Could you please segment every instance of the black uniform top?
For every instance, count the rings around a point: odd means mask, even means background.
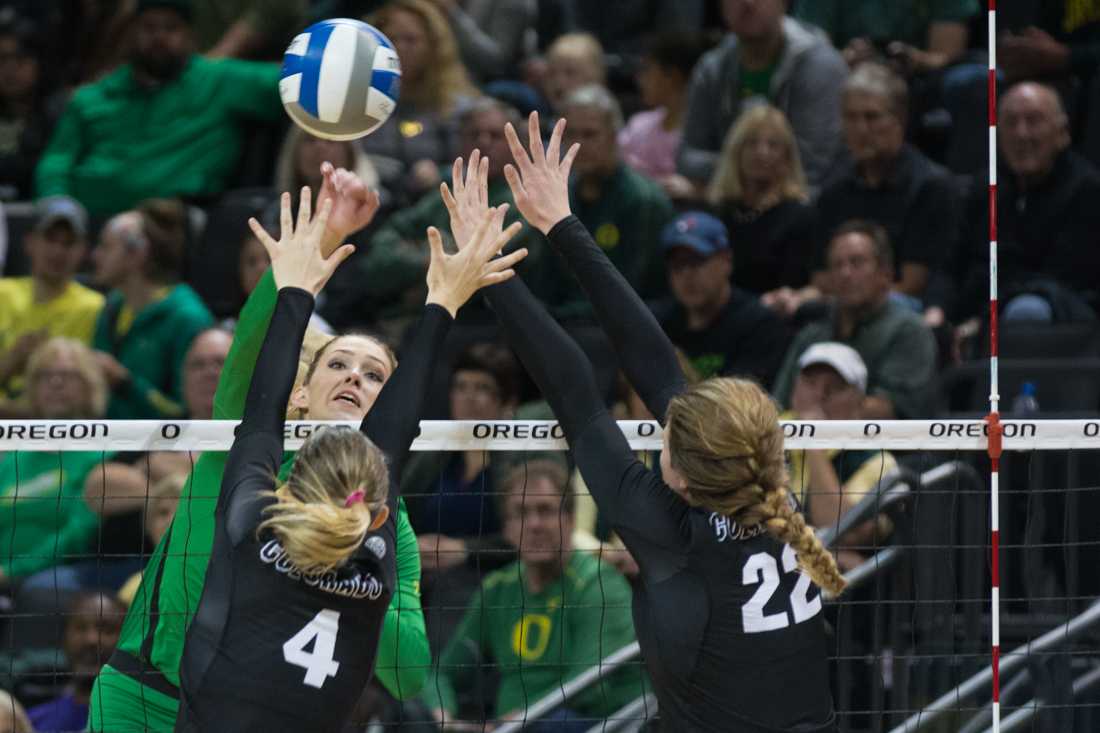
[[[371,677],[382,625],[396,581],[395,540],[399,476],[410,445],[417,434],[421,404],[437,348],[452,319],[438,306],[428,306],[408,354],[381,392],[360,428],[386,455],[390,478],[388,519],[339,570],[321,575],[304,575],[292,565],[276,538],[267,532],[257,535],[263,508],[275,500],[259,494],[272,488],[282,459],[285,406],[293,383],[304,332],[313,307],[313,298],[305,291],[285,287],[280,293],[258,360],[265,368],[256,371],[249,390],[243,418],[229,455],[216,512],[215,536],[202,597],[186,641],[180,669],[181,704],[176,731],[340,731]]]
[[[823,733],[836,730],[828,679],[825,633],[819,591],[797,568],[794,552],[757,528],[741,528],[726,518],[689,505],[638,460],[600,399],[592,373],[583,353],[517,279],[486,290],[512,344],[559,418],[581,472],[601,512],[632,553],[641,570],[641,582],[635,589],[633,612],[637,635],[658,697],[664,729],[672,731]],[[553,228],[550,243],[564,255],[590,298],[632,384],[654,415],[664,417],[669,400],[686,386],[672,348],[647,309],[573,216]]]

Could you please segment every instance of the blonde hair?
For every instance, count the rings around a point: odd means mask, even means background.
[[[309,133],[296,125],[291,125],[283,141],[277,158],[274,190],[297,192],[305,183],[298,174],[297,155],[300,145],[310,137]],[[350,167],[359,177],[368,188],[374,189],[379,186],[380,179],[376,168],[359,145],[349,141],[340,143],[347,147],[351,161]],[[313,191],[315,197],[319,191]]]
[[[396,369],[398,361],[392,347],[382,339],[372,334],[359,331],[352,331],[334,336],[327,334],[312,326],[308,326],[299,356],[298,368],[292,392],[303,386],[308,384],[324,353],[339,339],[347,337],[356,337],[368,339],[382,347],[390,363],[391,374]],[[303,408],[295,408],[288,405],[287,414],[288,419],[308,419],[308,411]]]
[[[794,132],[783,112],[772,105],[758,105],[746,110],[728,132],[724,140],[717,167],[708,187],[707,198],[712,205],[719,205],[727,201],[740,199],[744,193],[741,168],[741,157],[743,149],[750,136],[763,129],[771,128],[783,138],[789,162],[787,175],[780,185],[780,192],[783,199],[808,200],[806,177],[802,165]]]
[[[24,708],[14,696],[5,690],[0,689],[0,710],[5,711],[10,711],[13,725],[13,733],[34,733],[34,730]],[[0,721],[4,721],[1,716]]]
[[[104,375],[91,349],[83,343],[75,339],[60,336],[50,338],[33,351],[28,360],[26,370],[28,384],[33,381],[35,373],[55,362],[64,355],[71,357],[88,390],[88,401],[85,409],[81,409],[81,414],[75,416],[87,418],[101,418],[106,412],[109,394]],[[27,406],[33,412],[36,406],[29,403],[34,390],[28,389],[24,397],[28,402]]]
[[[744,527],[762,526],[779,541],[792,546],[803,569],[817,585],[835,595],[841,592],[846,584],[832,555],[827,551],[791,500],[784,451],[784,440],[775,404],[758,385],[748,380],[732,378],[713,378],[695,385],[671,400],[668,410],[666,427],[672,465],[685,479],[690,500],[703,508],[731,518]]]
[[[606,66],[604,50],[600,42],[593,34],[584,32],[571,32],[560,36],[552,42],[546,52],[546,58],[572,58],[586,62],[595,73],[592,83],[602,85],[606,80]]]
[[[389,488],[389,479],[383,453],[359,430],[345,426],[327,426],[319,429],[308,438],[298,452],[287,481],[267,495],[276,497],[275,503],[265,507],[264,512],[268,517],[258,528],[257,533],[268,530],[278,539],[292,564],[305,575],[318,575],[342,566],[362,543],[377,513],[385,502]],[[363,500],[347,504],[348,497],[361,489],[364,493]]]
[[[366,19],[385,34],[392,12],[401,11],[417,17],[425,30],[429,56],[421,83],[414,85],[410,79],[403,80],[401,95],[416,106],[441,115],[451,114],[463,97],[475,97],[479,94],[460,58],[458,45],[447,18],[431,0],[391,0],[386,4]]]

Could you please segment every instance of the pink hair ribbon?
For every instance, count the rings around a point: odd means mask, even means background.
[[[350,508],[353,504],[363,501],[366,495],[364,489],[357,489],[357,490],[348,495],[344,503],[345,508]]]

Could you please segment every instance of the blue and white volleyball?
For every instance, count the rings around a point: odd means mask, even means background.
[[[285,52],[279,87],[284,108],[296,124],[314,136],[331,140],[351,140],[367,135],[383,124],[395,109],[399,95],[401,74],[399,58],[390,40],[369,24],[354,19],[329,19],[314,24],[295,37]]]

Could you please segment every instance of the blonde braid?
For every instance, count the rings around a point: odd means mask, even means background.
[[[806,522],[802,513],[793,509],[786,487],[779,487],[768,492],[761,510],[770,517],[764,524],[768,531],[781,542],[788,544],[794,549],[801,567],[817,585],[835,596],[843,591],[847,582],[841,574],[834,557],[824,546],[813,530]]]

